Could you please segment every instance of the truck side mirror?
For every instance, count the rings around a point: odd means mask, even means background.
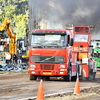
[[[24,40],[24,47],[27,47],[27,37],[25,35]]]
[[[71,38],[70,41],[70,46],[73,46],[73,38]]]

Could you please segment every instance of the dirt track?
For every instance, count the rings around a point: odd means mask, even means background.
[[[10,100],[23,99],[31,97],[37,96],[37,94],[40,82],[39,80],[35,81],[30,81],[29,78],[28,72],[8,72],[4,73],[0,73],[0,100]],[[51,79],[50,81],[44,81],[43,83],[44,89],[44,93],[45,95],[50,94],[56,93],[67,92],[72,92],[74,91],[75,83],[76,82],[66,82],[61,79],[57,80],[56,78],[55,80]],[[80,80],[80,89],[81,89],[94,86],[100,85],[100,71],[98,71],[96,77],[96,79],[92,81],[88,81],[84,80],[85,81]]]

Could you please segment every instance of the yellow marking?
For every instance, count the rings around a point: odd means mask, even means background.
[[[51,33],[49,31],[46,33]]]
[[[79,58],[87,58],[87,53],[79,53]]]
[[[54,33],[54,31],[51,32]]]
[[[27,69],[30,70],[31,70],[31,68]]]
[[[64,69],[64,71],[67,71],[67,69]]]
[[[32,32],[35,33],[35,31]]]
[[[64,33],[63,31],[62,33]]]
[[[49,72],[43,72],[43,75],[51,75],[53,73]]]
[[[42,32],[45,33],[45,31]]]

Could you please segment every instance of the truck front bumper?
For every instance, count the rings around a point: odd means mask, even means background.
[[[67,75],[67,69],[63,69],[63,71],[61,70],[62,71],[56,70],[58,71],[55,70],[51,71],[47,71],[45,70],[46,71],[42,70],[43,71],[35,70],[28,70],[30,75],[34,75],[47,76],[60,76]]]

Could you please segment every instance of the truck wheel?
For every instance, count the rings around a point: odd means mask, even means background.
[[[67,76],[65,76],[63,77],[65,81],[70,81],[71,83],[72,80],[71,71],[69,71],[69,75]]]
[[[64,80],[67,81],[71,81],[72,80],[71,71],[71,67],[69,67],[69,74],[66,76],[64,76]]]
[[[48,81],[49,81],[50,77],[43,77],[43,80]]]
[[[72,79],[72,81],[76,81],[77,76],[73,76]]]
[[[38,78],[36,76],[32,75],[30,75],[30,80],[36,80]]]
[[[69,81],[69,76],[65,76],[63,77],[65,81]]]

